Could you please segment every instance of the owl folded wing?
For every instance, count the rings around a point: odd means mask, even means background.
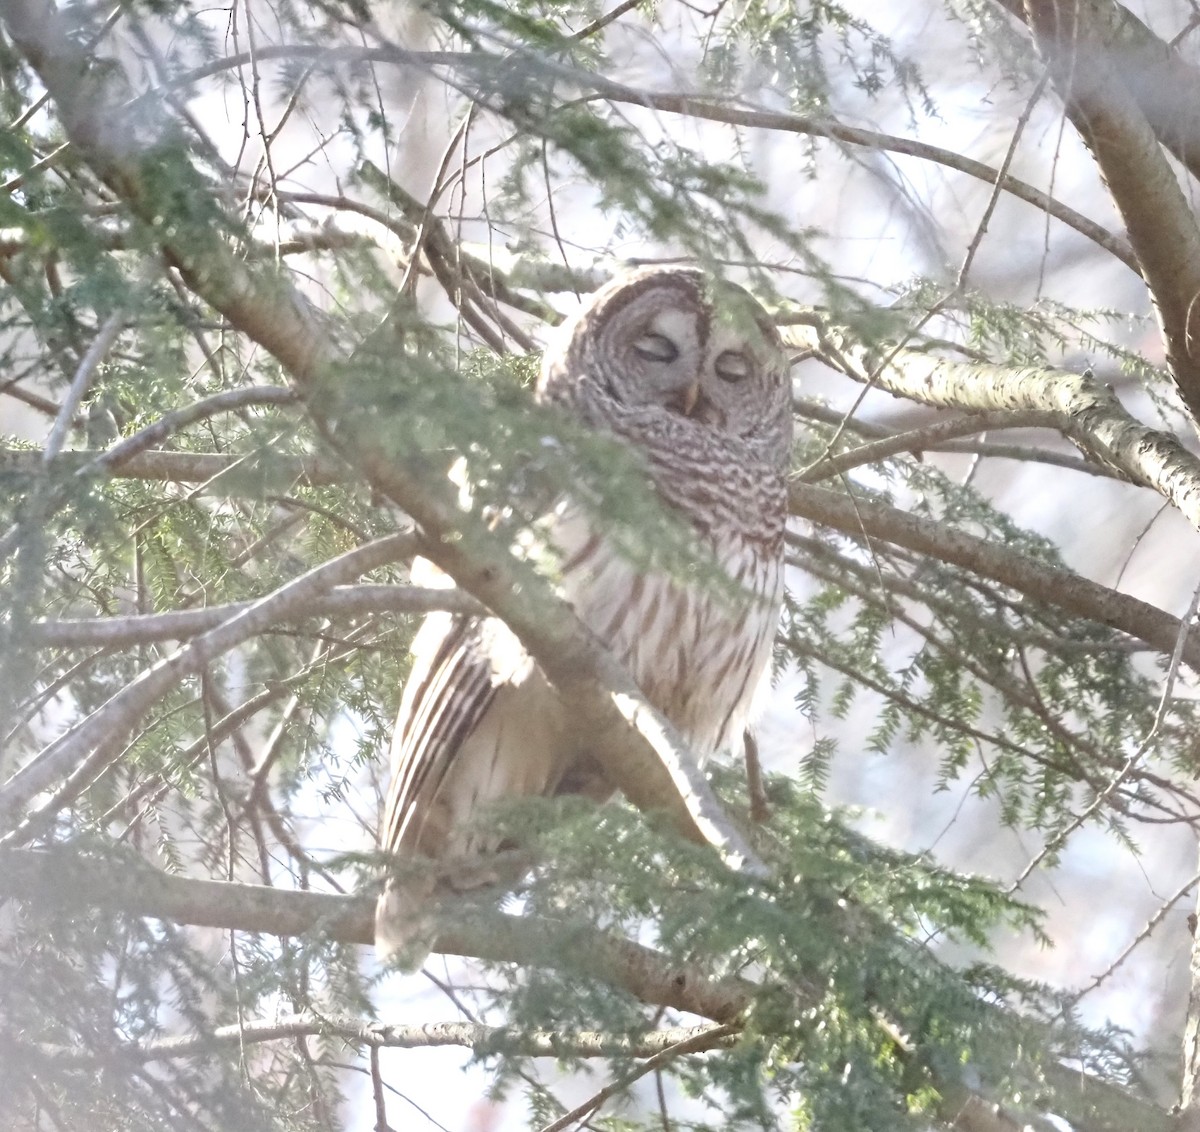
[[[413,667],[404,692],[392,744],[392,777],[386,804],[381,844],[391,851],[437,856],[447,834],[443,787],[466,738],[473,733],[496,696],[496,675],[483,640],[483,621],[479,618],[434,613],[426,619],[413,644]]]

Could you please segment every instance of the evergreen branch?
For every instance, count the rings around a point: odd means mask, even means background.
[[[27,641],[36,648],[123,647],[138,646],[165,640],[184,640],[208,631],[249,609],[254,600],[192,610],[182,610],[152,614],[33,622]],[[421,614],[438,611],[478,616],[485,612],[482,606],[467,594],[452,588],[429,588],[405,585],[350,585],[333,587],[309,601],[302,610],[292,609],[290,617],[307,620],[314,617],[349,617],[381,613]]]
[[[52,907],[106,909],[178,923],[283,936],[320,936],[343,944],[373,944],[374,896],[341,895],[172,876],[143,863],[89,858],[69,850],[0,849],[0,895]],[[648,1004],[697,1014],[723,1027],[738,1025],[759,987],[738,978],[714,979],[698,969],[676,963],[660,952],[622,937],[589,931],[585,934],[545,918],[521,917],[495,912],[440,932],[434,950],[494,962],[534,963],[585,970]],[[1112,1085],[1067,1068],[1046,1066],[1047,1084],[1054,1094],[1042,1103],[1068,1115],[1078,1132],[1172,1132],[1172,1116]],[[940,1071],[924,1066],[935,1078],[940,1097],[936,1112],[942,1123],[961,1132],[1022,1132],[1029,1124]],[[795,1009],[802,1010],[804,990],[793,985],[790,992],[802,998]],[[779,1019],[790,1027],[794,1012],[784,1012]]]
[[[803,638],[793,641],[796,655],[807,655],[852,678],[914,715],[918,715],[984,743],[1018,754],[1024,759],[1088,785],[1096,794],[1095,808],[1108,801],[1123,812],[1130,812],[1134,800],[1164,811],[1178,821],[1189,821],[1189,817],[1170,810],[1155,798],[1132,798],[1125,794],[1114,796],[1115,780],[1107,772],[1118,772],[1121,781],[1129,777],[1196,805],[1197,799],[1167,777],[1135,768],[1072,730],[1042,704],[1034,688],[1011,677],[1002,669],[991,669],[980,663],[968,650],[959,647],[953,635],[943,635],[907,614],[901,604],[887,594],[886,588],[905,589],[893,576],[885,581],[885,595],[877,594],[878,577],[869,568],[856,563],[842,562],[840,571],[824,570],[811,564],[805,568],[817,578],[855,594],[861,601],[883,606],[893,621],[903,624],[937,650],[952,658],[960,669],[971,673],[979,684],[992,687],[1009,703],[1037,717],[1047,733],[1055,737],[1069,757],[1065,763],[1008,740],[1003,733],[989,734],[958,719],[941,715],[930,707],[831,657],[825,648]],[[908,595],[919,601],[925,600],[914,587]],[[1062,830],[1054,836],[1066,839]]]
[[[112,470],[146,452],[176,432],[221,413],[233,411],[254,405],[295,405],[299,399],[294,391],[283,387],[267,386],[249,386],[222,391],[166,414],[96,456],[88,463],[83,465],[76,474],[82,475],[94,470]]]
[[[221,392],[167,414],[75,468],[74,475],[81,476],[118,467],[125,461],[131,459],[185,427],[218,414],[254,404],[293,404],[298,399],[292,390],[275,387],[246,387]],[[26,514],[0,538],[0,558],[9,554],[19,542],[23,530],[31,524],[43,525],[51,514],[61,505],[67,494],[65,486],[35,493]],[[76,410],[68,398],[56,420],[54,430],[41,457],[46,470],[57,469],[60,457],[59,448],[66,429]],[[122,324],[114,318],[109,323],[118,328]],[[54,443],[56,432],[60,434],[58,446]]]
[[[492,299],[551,324],[562,322],[562,316],[550,305],[517,290],[517,286],[542,290],[594,290],[610,277],[606,274],[594,271],[572,273],[561,266],[523,263],[519,256],[507,256],[515,265],[515,271],[505,273],[491,259],[467,250],[471,245],[451,240],[442,221],[431,225],[437,256],[447,273],[466,276],[475,287]],[[273,189],[270,196],[292,204],[310,204],[363,216],[386,230],[403,244],[413,243],[418,231],[418,222],[410,217],[422,215],[424,207],[373,165],[366,163],[358,169],[362,180],[399,208],[399,212],[385,211],[344,195]],[[300,235],[296,242],[302,242],[307,237]],[[519,285],[512,277],[519,274]]]
[[[1174,505],[1196,530],[1200,531],[1200,460],[1170,433],[1149,428],[1134,418],[1110,390],[1089,376],[1049,367],[1011,367],[953,360],[910,348],[887,353],[887,364],[880,367],[880,354],[834,329],[817,328],[802,336],[817,350],[824,361],[846,375],[896,395],[930,405],[977,411],[1043,412],[1056,414],[1055,428],[1093,458],[1114,468],[1134,483],[1151,488]]]
[[[320,565],[256,601],[144,671],[12,775],[0,788],[0,844],[9,844],[36,831],[83,790],[120,754],[129,733],[161,698],[185,678],[199,673],[215,658],[286,617],[303,616],[313,600],[331,588],[412,553],[415,537],[402,534],[384,537]],[[34,810],[24,811],[37,795],[54,787],[56,793]]]
[[[546,304],[530,301],[516,293],[491,264],[465,252],[447,230],[445,224],[432,213],[432,200],[428,205],[422,204],[373,163],[368,161],[359,166],[359,174],[365,184],[398,208],[413,229],[413,257],[423,253],[446,296],[466,319],[470,313],[469,301],[483,311],[485,305],[481,300],[484,295],[535,314],[552,324],[561,321],[561,316]],[[522,349],[528,352],[535,348],[533,340],[496,310],[489,314],[502,331],[512,337]],[[497,353],[505,352],[502,340]]]
[[[373,946],[375,897],[312,892],[174,876],[137,861],[106,861],[69,850],[0,849],[0,895],[45,904],[105,909],[183,924],[288,937],[319,936],[340,943]],[[715,980],[697,968],[672,963],[658,951],[621,937],[588,931],[586,935],[553,921],[492,913],[470,923],[456,924],[439,932],[434,951],[489,961],[579,965],[651,1005],[669,1007],[723,1023],[735,1020],[749,1003],[754,985],[737,979]]]
[[[764,867],[722,808],[674,726],[647,701],[625,671],[587,632],[573,612],[532,569],[515,560],[502,540],[482,520],[461,510],[456,490],[423,453],[400,457],[346,391],[345,354],[331,341],[335,328],[273,269],[235,257],[211,222],[197,223],[180,204],[180,192],[191,192],[194,215],[210,216],[214,205],[207,187],[174,183],[165,192],[157,169],[180,156],[160,144],[141,156],[123,134],[124,115],[112,111],[120,68],[90,69],[86,55],[69,39],[64,22],[50,0],[12,0],[1,15],[15,46],[33,66],[57,107],[64,130],[76,151],[163,243],[164,253],[190,288],[281,363],[300,388],[314,420],[334,446],[418,524],[420,551],[507,623],[577,714],[579,727],[591,734],[593,755],[628,798],[644,810],[665,809],[682,831],[717,848],[731,867],[762,875]],[[15,818],[0,787],[0,818]],[[28,801],[31,793],[12,791],[10,798]]]
[[[829,527],[868,543],[876,539],[955,565],[1009,587],[1044,606],[1103,624],[1144,642],[1159,651],[1171,656],[1180,634],[1186,632],[1182,659],[1195,671],[1200,672],[1200,629],[1181,625],[1180,620],[1147,603],[1101,585],[1067,569],[1038,562],[1021,553],[887,505],[809,485],[792,484],[789,499],[791,514]]]
[[[1050,653],[1077,654],[1130,653],[1148,650],[1149,645],[1123,634],[1115,634],[1109,640],[1073,640],[1051,632],[1017,627],[995,616],[922,586],[897,570],[883,568],[878,557],[868,566],[836,551],[819,540],[788,532],[788,546],[803,553],[803,558],[789,556],[788,563],[821,578],[832,585],[839,585],[843,575],[849,573],[862,579],[864,599],[869,596],[874,600],[880,586],[888,593],[900,595],[925,606],[936,614],[970,622],[983,631],[1000,634],[1017,644]],[[995,605],[1005,601],[998,591],[990,591],[987,596]],[[974,577],[970,583],[977,589],[985,589]],[[915,556],[910,563],[922,560]]]
[[[1104,33],[1115,25],[1117,5],[1108,0],[1031,0],[1026,6],[1028,23],[1071,120],[1090,149],[1124,223],[1150,294],[1164,341],[1166,359],[1181,396],[1194,417],[1200,420],[1200,356],[1192,354],[1190,324],[1200,291],[1200,231],[1190,205],[1146,117],[1124,81],[1129,61],[1109,52]]]
[[[252,242],[261,254],[285,256],[307,254],[319,251],[339,251],[353,248],[378,246],[378,242],[363,233],[340,230],[329,225],[316,230],[297,225],[286,238],[271,244]],[[43,253],[58,248],[50,232],[39,232],[36,239],[25,229],[0,229],[0,259],[36,251]],[[129,233],[121,228],[96,228],[89,233],[97,245],[111,251],[127,251],[131,245]],[[281,199],[288,199],[287,194],[279,193]],[[7,391],[1,385],[0,392]]]
[[[344,1015],[330,1015],[307,1011],[267,1021],[250,1021],[218,1027],[206,1033],[128,1042],[101,1051],[61,1046],[33,1046],[32,1053],[56,1067],[88,1067],[117,1064],[137,1064],[203,1054],[219,1049],[304,1037],[336,1038],[355,1048],[413,1048],[466,1047],[479,1057],[501,1054],[523,1057],[649,1059],[686,1041],[689,1053],[731,1045],[732,1036],[729,1026],[711,1025],[664,1028],[636,1038],[598,1031],[523,1031],[462,1021],[431,1022],[413,1025],[384,1024]]]

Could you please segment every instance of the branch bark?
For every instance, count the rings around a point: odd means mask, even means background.
[[[1048,367],[1011,367],[957,361],[909,348],[883,352],[863,347],[844,334],[815,320],[816,326],[793,328],[789,337],[803,341],[828,364],[856,380],[870,384],[901,397],[938,407],[949,407],[978,412],[1050,413],[1040,421],[1070,439],[1088,456],[1116,470],[1135,484],[1149,487],[1173,504],[1200,533],[1200,461],[1172,434],[1149,428],[1134,418],[1109,389],[1088,376]]]
[[[29,643],[38,648],[127,647],[167,640],[184,640],[208,631],[248,610],[255,602],[246,601],[227,605],[152,614],[65,620],[46,620],[33,623]],[[479,602],[460,590],[399,585],[359,585],[333,586],[290,614],[291,618],[305,620],[315,617],[350,617],[381,613],[423,614],[436,611],[479,616],[486,612]]]
[[[450,1021],[409,1025],[390,1025],[348,1016],[307,1012],[219,1027],[205,1033],[124,1043],[104,1051],[66,1047],[38,1047],[37,1054],[59,1067],[89,1067],[114,1063],[136,1064],[204,1054],[219,1048],[314,1036],[338,1038],[353,1047],[394,1048],[432,1048],[454,1046],[470,1048],[478,1057],[499,1054],[529,1057],[578,1058],[613,1057],[650,1058],[681,1042],[690,1042],[693,1053],[732,1044],[725,1027],[714,1025],[662,1028],[633,1040],[625,1035],[594,1031],[517,1031],[470,1022]]]
[[[1103,41],[1107,59],[1087,61],[1087,66],[1112,67],[1130,92],[1160,143],[1195,177],[1200,178],[1200,72],[1122,4],[1109,3],[1089,10],[1092,29]],[[1023,23],[1029,19],[1024,0],[995,0],[998,4]]]
[[[1200,351],[1194,355],[1189,338],[1189,322],[1200,291],[1200,234],[1189,203],[1125,77],[1130,61],[1110,49],[1119,8],[1109,0],[1026,0],[1024,11],[1037,48],[1049,66],[1053,82],[1066,107],[1068,115],[1090,149],[1125,224],[1160,325],[1168,363],[1181,396],[1194,418],[1200,422]]]

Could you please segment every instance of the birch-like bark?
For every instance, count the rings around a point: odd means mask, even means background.
[[[1129,481],[1152,489],[1177,508],[1196,531],[1200,532],[1200,461],[1172,434],[1143,425],[1123,407],[1111,390],[1088,375],[1043,366],[1015,367],[960,361],[909,348],[892,351],[870,350],[814,317],[815,325],[789,327],[786,333],[790,340],[806,345],[831,366],[853,378],[902,397],[936,407],[978,411],[1043,412],[1055,415],[1041,419],[1042,427],[1052,427],[1076,444],[1086,455],[1123,475]]]

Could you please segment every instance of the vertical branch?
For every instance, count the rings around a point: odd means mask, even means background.
[[[1189,994],[1184,1035],[1181,1095],[1178,1127],[1180,1132],[1200,1132],[1200,934],[1197,930],[1200,907],[1197,912],[1189,916],[1188,923],[1192,938],[1189,980]]]
[[[1069,116],[1092,153],[1127,229],[1160,326],[1167,362],[1181,396],[1194,418],[1200,419],[1200,231],[1187,200],[1155,134],[1130,89],[1124,71],[1130,61],[1109,47],[1105,34],[1119,6],[1100,0],[1025,0],[1025,16]]]

